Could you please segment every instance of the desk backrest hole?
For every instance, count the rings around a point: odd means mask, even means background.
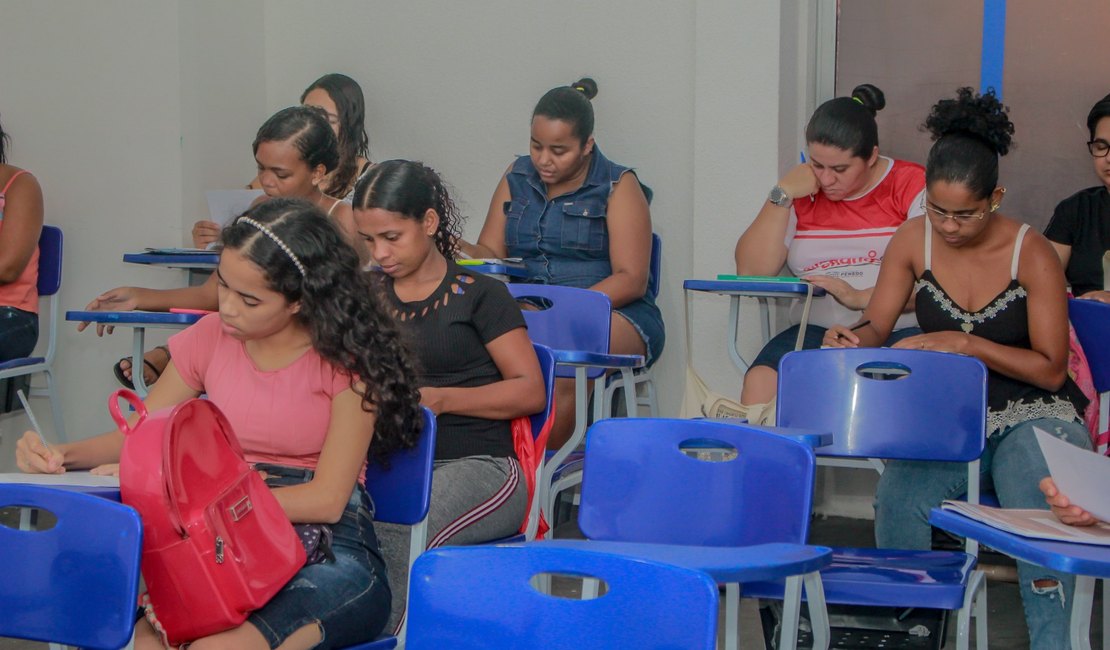
[[[728,442],[709,438],[687,439],[679,444],[679,450],[688,456],[704,462],[727,462],[735,460],[738,456],[738,450]]]

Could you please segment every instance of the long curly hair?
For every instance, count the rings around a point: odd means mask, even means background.
[[[370,159],[368,134],[365,129],[365,101],[361,86],[353,79],[345,75],[337,73],[329,73],[316,80],[305,89],[300,98],[302,104],[310,92],[317,89],[324,90],[335,104],[338,112],[338,147],[339,159],[337,168],[329,185],[325,190],[326,194],[336,197],[345,197],[355,182],[358,172],[358,156]]]
[[[970,87],[958,88],[956,98],[939,100],[932,108],[923,125],[935,141],[929,152],[926,164],[926,182],[929,186],[936,181],[963,184],[979,199],[987,198],[997,186],[999,171],[999,157],[1007,154],[1012,147],[1013,125],[1008,116],[1008,110],[991,90],[981,95]]]
[[[437,172],[420,162],[403,160],[390,160],[373,165],[356,183],[352,204],[354,209],[380,209],[401,214],[407,218],[418,220],[423,218],[428,209],[434,209],[439,217],[439,225],[434,235],[434,242],[440,253],[450,260],[457,256],[458,241],[461,237],[463,218],[456,204],[449,194],[446,185]]]
[[[314,349],[326,361],[350,374],[352,388],[361,396],[363,409],[376,415],[374,437],[368,456],[373,460],[383,460],[396,450],[413,446],[420,432],[422,419],[414,369],[394,323],[372,289],[368,276],[361,271],[358,256],[331,221],[313,204],[299,199],[274,198],[254,206],[222,231],[223,249],[235,249],[263,270],[271,288],[290,301],[300,301],[302,307],[294,317],[310,334]],[[266,226],[286,247],[280,245],[243,218],[249,218]]]

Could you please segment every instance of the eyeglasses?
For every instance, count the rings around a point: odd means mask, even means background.
[[[928,203],[923,196],[921,203],[922,210],[930,217],[942,222],[946,219],[953,219],[956,224],[965,224],[984,219],[992,211],[969,214],[952,214],[936,208]]]
[[[1110,142],[1100,139],[1094,140],[1087,143],[1087,145],[1089,152],[1092,157],[1106,157],[1110,151]]]

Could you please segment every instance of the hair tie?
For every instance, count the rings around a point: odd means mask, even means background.
[[[851,99],[861,105],[864,105],[864,102],[859,98],[855,96],[852,96]]]
[[[586,88],[580,85],[576,85],[572,87],[577,91],[584,93],[586,92]]]
[[[287,244],[283,241],[269,228],[265,225],[249,217],[239,217],[238,222],[244,222],[254,227],[274,242],[289,258],[298,270],[304,280],[306,276],[306,271],[302,263]]]

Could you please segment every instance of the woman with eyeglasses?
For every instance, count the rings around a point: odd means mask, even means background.
[[[923,334],[904,339],[893,347],[965,354],[981,359],[989,370],[986,448],[980,466],[1004,508],[1048,509],[1037,482],[1049,473],[1034,434],[1035,427],[1082,448],[1090,449],[1090,436],[1081,419],[1087,400],[1067,374],[1068,328],[1065,280],[1060,261],[1048,240],[1022,223],[997,213],[1005,192],[998,182],[998,160],[1009,151],[1013,129],[1005,108],[993,94],[979,95],[970,88],[961,88],[956,98],[938,101],[924,124],[935,139],[926,163],[925,217],[908,220],[891,239],[871,300],[861,317],[862,328],[831,326],[822,343],[830,347],[875,346],[886,339],[911,294],[916,292],[915,309]],[[881,548],[930,549],[929,511],[946,499],[959,497],[966,489],[967,465],[960,463],[890,461],[880,479],[876,496],[876,542]],[[1018,561],[1020,589],[1033,648],[1066,648],[1074,577]]]
[[[919,164],[880,156],[875,114],[885,106],[885,97],[879,88],[866,83],[853,89],[851,96],[831,99],[819,106],[810,119],[805,130],[808,160],[794,167],[774,186],[754,221],[736,243],[735,258],[738,275],[777,276],[785,264],[791,273],[827,290],[828,295],[813,300],[802,348],[818,348],[828,326],[852,322],[869,301],[887,245],[897,228],[909,218],[920,215],[925,172]],[[753,361],[744,378],[740,402],[749,406],[769,402],[776,394],[778,365],[783,356],[794,349],[800,326],[795,324],[770,340]],[[905,336],[918,333],[911,313],[901,318],[888,345]],[[791,314],[792,323],[800,322],[801,304]]]
[[[1094,104],[1087,118],[1090,140],[1087,144],[1096,174],[1101,184],[1078,192],[1059,203],[1045,232],[1059,256],[1065,268],[1065,274],[1074,296],[1110,304],[1110,291],[1105,291],[1104,258],[1110,248],[1110,94]]]

